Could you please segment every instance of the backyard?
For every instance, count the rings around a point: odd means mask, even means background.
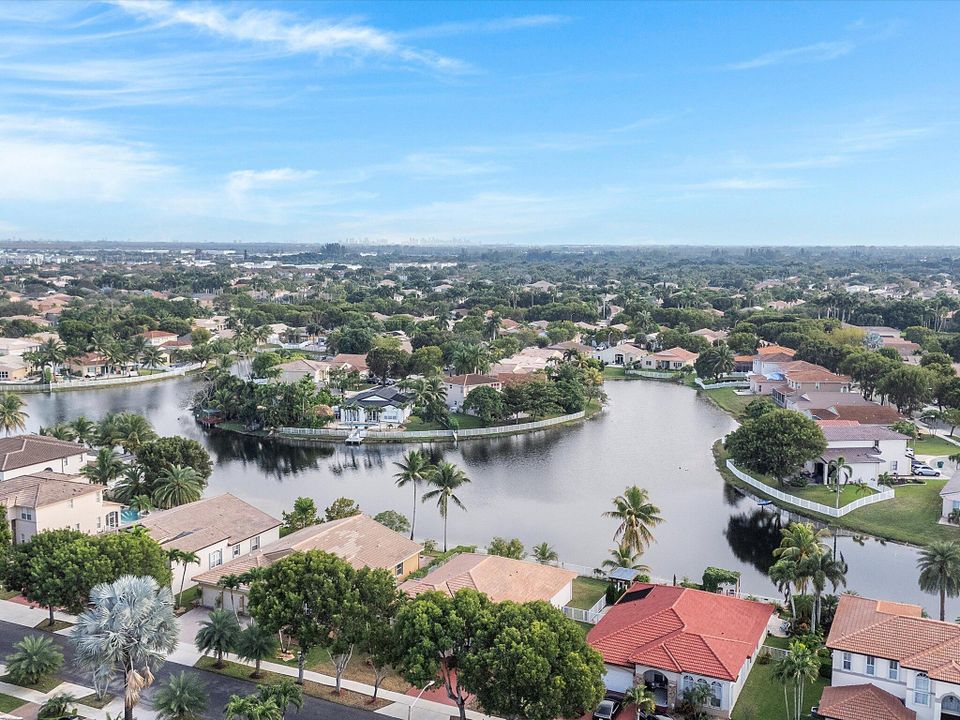
[[[604,580],[584,577],[578,577],[573,580],[573,592],[571,601],[567,604],[571,607],[587,610],[593,607],[601,597],[605,595],[608,583]]]
[[[756,663],[753,667],[734,708],[731,716],[732,720],[767,720],[786,717],[783,684],[774,675],[776,661],[772,660],[766,664]],[[824,688],[829,685],[829,681],[820,676],[813,682],[805,682],[801,718],[809,718],[809,708],[818,704]]]
[[[910,443],[917,455],[932,456],[948,456],[960,453],[960,446],[949,441],[941,437],[932,435],[925,435],[921,438]]]
[[[722,388],[713,390],[706,390],[700,391],[722,409],[730,414],[739,420],[745,408],[751,401],[756,399],[756,396],[744,395],[738,395],[735,388]]]

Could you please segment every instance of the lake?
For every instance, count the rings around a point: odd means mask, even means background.
[[[714,465],[710,445],[735,427],[732,419],[688,387],[652,381],[607,382],[609,405],[603,414],[581,424],[526,435],[430,446],[464,469],[472,481],[458,493],[467,511],[451,508],[448,533],[451,546],[458,543],[486,545],[493,536],[518,537],[528,548],[543,541],[550,543],[564,561],[597,567],[608,555],[616,522],[602,517],[614,497],[632,483],[646,488],[666,521],[655,529],[656,541],[643,557],[655,576],[697,579],[708,565],[741,570],[744,591],[773,596],[779,594],[764,574],[788,513],[761,507],[726,485]],[[25,395],[29,431],[83,414],[96,419],[111,411],[132,411],[146,415],[160,434],[197,438],[210,452],[215,464],[207,494],[231,492],[278,517],[299,496],[312,496],[321,510],[340,495],[352,498],[370,515],[391,508],[411,517],[412,490],[394,487],[394,464],[411,445],[321,446],[272,441],[200,428],[187,408],[200,382],[189,377],[152,383],[95,390]],[[922,604],[933,613],[937,599],[918,591],[915,549],[870,538],[839,537],[838,548],[849,564],[848,587],[863,595]],[[442,522],[435,506],[422,504],[417,509],[417,538],[442,538]],[[951,601],[948,617],[960,615],[960,602]]]

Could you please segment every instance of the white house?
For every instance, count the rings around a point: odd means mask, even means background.
[[[0,482],[0,505],[6,506],[6,516],[11,528],[13,541],[17,544],[26,542],[39,532],[55,529],[72,529],[91,534],[99,533],[119,526],[121,504],[104,500],[104,490],[102,486],[89,483],[84,477],[51,472],[41,472],[19,476]]]
[[[674,371],[679,370],[685,366],[693,366],[699,356],[698,354],[679,347],[640,356],[638,360],[641,369],[664,371]]]
[[[828,481],[829,463],[842,458],[852,471],[848,471],[847,482],[864,483],[872,487],[877,487],[880,475],[887,473],[894,475],[910,475],[911,465],[907,450],[908,437],[883,425],[864,425],[852,420],[822,420],[817,422],[827,441],[827,449],[817,460],[807,463],[806,470],[814,474],[818,481]]]
[[[151,513],[137,521],[165,550],[176,550],[197,555],[197,562],[187,563],[184,589],[196,585],[194,577],[234,559],[255,551],[278,540],[281,521],[229,493],[225,493],[170,509]],[[178,562],[172,566],[172,590],[179,592],[184,566]]]
[[[466,374],[443,378],[446,395],[446,404],[449,409],[455,412],[460,410],[470,392],[478,387],[489,387],[498,392],[502,390],[502,383],[495,377],[479,374]]]
[[[587,640],[603,657],[606,671],[604,683],[608,691],[621,694],[637,683],[644,683],[653,693],[658,710],[671,710],[687,688],[702,683],[711,690],[711,698],[706,709],[714,717],[729,718],[766,635],[766,628],[774,609],[772,605],[676,586],[635,583],[588,634]]]
[[[608,365],[627,366],[639,361],[643,357],[650,354],[647,350],[635,343],[625,342],[620,344],[602,349],[594,349],[591,353],[591,357],[599,360]]]
[[[394,386],[382,386],[359,392],[347,397],[337,409],[341,424],[359,427],[402,425],[412,414],[412,401],[407,395]]]
[[[958,469],[951,478],[940,491],[940,495],[942,503],[942,512],[941,521],[948,521],[954,511],[960,511],[960,469]]]
[[[175,333],[157,330],[152,330],[139,333],[147,342],[150,346],[159,347],[170,341],[174,341],[178,339],[178,335]]]
[[[898,699],[919,720],[954,720],[960,716],[960,625],[923,618],[921,606],[872,599],[845,594],[841,597],[826,645],[832,652],[832,686],[841,687],[869,684]],[[876,720],[900,719],[895,715],[874,714]]]
[[[46,436],[29,434],[10,437],[0,438],[0,482],[21,476],[47,472],[53,472],[68,475],[78,475],[83,467],[92,459],[87,448],[76,443],[60,440]]]

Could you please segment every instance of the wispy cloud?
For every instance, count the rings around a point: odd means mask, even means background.
[[[812,44],[799,47],[771,51],[747,60],[726,65],[725,69],[738,71],[755,69],[777,65],[788,64],[803,64],[824,62],[836,59],[849,54],[856,48],[856,44],[849,40],[839,40]]]
[[[360,58],[372,56],[420,65],[437,71],[460,73],[470,71],[469,65],[457,59],[449,58],[429,50],[415,48],[401,43],[390,33],[369,25],[352,22],[304,22],[288,13],[271,10],[250,9],[234,12],[221,6],[190,4],[176,4],[163,0],[116,0],[118,6],[133,15],[168,25],[183,25],[229,40],[269,45],[289,53],[310,54],[320,57],[343,55]]]
[[[395,37],[407,40],[445,37],[468,34],[497,33],[559,25],[569,22],[570,18],[566,16],[553,14],[539,14],[463,22],[441,23],[396,33]]]
[[[868,122],[861,125],[843,130],[839,138],[839,147],[843,152],[852,153],[862,153],[889,149],[899,144],[903,141],[924,136],[930,134],[935,128],[928,126],[897,127],[875,122]]]
[[[690,190],[750,191],[790,189],[803,186],[797,180],[783,178],[753,178],[731,177],[684,185],[684,189]]]

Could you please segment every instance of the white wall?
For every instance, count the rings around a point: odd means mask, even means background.
[[[566,606],[572,599],[573,589],[571,580],[567,585],[550,600],[551,604],[559,608]]]
[[[0,472],[0,481],[47,471],[73,475],[77,475],[91,458],[78,445],[78,454],[67,458],[57,459],[43,463],[39,463],[16,469]]]

